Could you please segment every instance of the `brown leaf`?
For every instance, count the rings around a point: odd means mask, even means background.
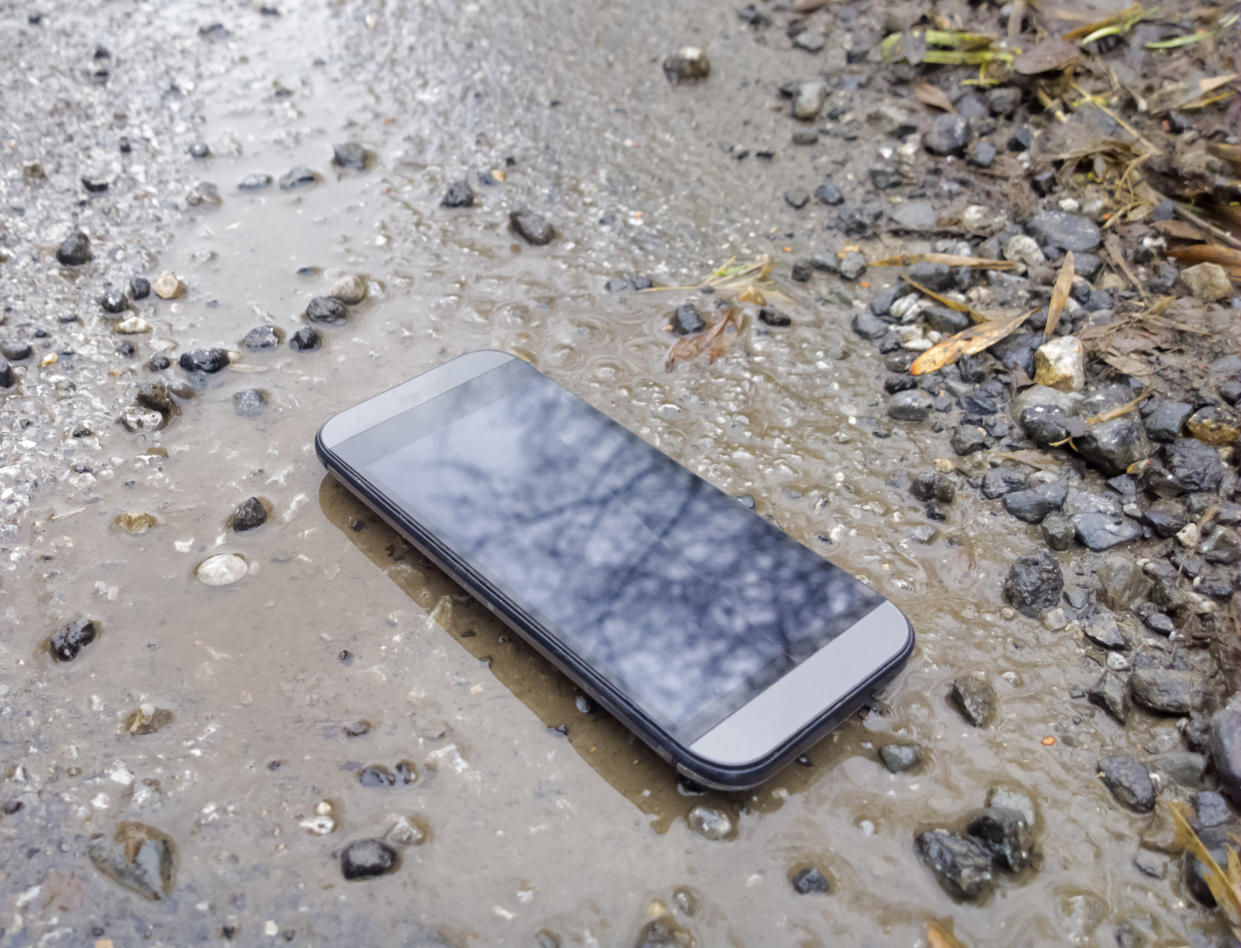
[[[925,933],[928,948],[967,948],[943,923],[935,919],[931,919],[926,922]]]
[[[1064,70],[1075,63],[1082,55],[1079,47],[1074,44],[1052,36],[1016,57],[1013,63],[1013,70],[1020,75],[1035,75],[1048,72]]]
[[[1053,287],[1048,307],[1048,314],[1043,338],[1047,340],[1051,338],[1069,297],[1075,272],[1074,267],[1075,263],[1074,254],[1071,250],[1067,251]]]
[[[1011,261],[988,258],[980,258],[944,253],[918,253],[914,254],[905,254],[868,263],[869,267],[905,266],[920,262],[940,263],[953,267],[963,267],[1004,271],[1015,269],[1017,264]]]
[[[1042,470],[1056,470],[1060,468],[1060,463],[1052,457],[1044,452],[1031,449],[1023,449],[1015,451],[1002,452],[997,455],[1001,460],[1009,460]]]
[[[1169,249],[1166,254],[1181,263],[1189,265],[1204,262],[1212,262],[1231,269],[1236,273],[1241,273],[1241,250],[1225,247],[1219,244],[1204,243]]]
[[[1109,353],[1102,356],[1103,361],[1124,374],[1136,377],[1154,374],[1155,368],[1132,357]]]
[[[730,305],[717,322],[704,331],[678,340],[670,350],[665,362],[665,371],[672,372],[678,362],[688,361],[704,350],[708,349],[708,363],[713,364],[727,349],[740,333],[741,327],[741,313],[735,306]],[[725,331],[731,328],[731,332]]]
[[[1184,221],[1172,219],[1153,222],[1153,227],[1160,234],[1176,239],[1199,241],[1203,241],[1206,236],[1203,231]]]
[[[902,275],[901,279],[920,292],[950,309],[968,314],[976,322],[983,322],[983,317],[966,304],[942,295],[915,281],[906,275]]]
[[[951,113],[956,111],[946,93],[937,87],[923,81],[914,84],[912,90],[916,98],[925,105]]]
[[[976,354],[1007,337],[1024,323],[1035,310],[1031,310],[1009,319],[992,320],[970,327],[943,340],[921,354],[910,367],[911,374],[920,375],[935,371],[953,363],[963,356]]]

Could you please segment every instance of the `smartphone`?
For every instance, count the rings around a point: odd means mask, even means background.
[[[822,558],[518,358],[496,350],[470,352],[333,416],[316,434],[316,450],[325,466],[359,498],[683,774],[707,786],[734,790],[760,784],[843,720],[898,670],[913,650],[913,630],[903,614],[874,590]]]

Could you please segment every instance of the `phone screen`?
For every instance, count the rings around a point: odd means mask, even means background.
[[[688,745],[883,602],[882,597],[516,358],[343,442],[335,450],[356,470],[572,652],[632,700],[677,739]]]

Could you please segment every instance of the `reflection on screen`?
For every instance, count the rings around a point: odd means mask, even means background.
[[[363,435],[341,449],[377,486],[478,570],[677,737],[689,743],[883,601],[881,597],[524,364],[514,360]]]

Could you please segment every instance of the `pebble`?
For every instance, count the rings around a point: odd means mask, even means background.
[[[525,208],[512,211],[509,217],[511,229],[531,245],[541,246],[550,243],[556,236],[556,230],[544,216]]]
[[[948,474],[936,471],[922,473],[916,476],[911,484],[911,492],[917,499],[925,501],[934,500],[943,503],[950,503],[954,500],[956,493],[956,486],[954,478]]]
[[[345,303],[333,296],[316,296],[309,301],[305,311],[305,316],[312,321],[322,323],[335,323],[344,321],[347,317],[348,313]]]
[[[1056,480],[1025,489],[1008,492],[1003,497],[1003,503],[1006,510],[1015,517],[1029,523],[1040,523],[1048,514],[1061,509],[1067,495],[1067,484],[1061,480]]]
[[[1203,708],[1206,698],[1203,680],[1198,672],[1160,668],[1138,668],[1131,675],[1129,681],[1130,693],[1135,703],[1149,710],[1164,714],[1187,715]]]
[[[280,335],[274,326],[260,326],[252,329],[244,336],[243,345],[247,350],[258,351],[277,348],[280,344]]]
[[[54,659],[61,662],[67,662],[76,659],[82,649],[96,639],[97,631],[94,621],[90,619],[77,619],[59,628],[49,639],[49,649]]]
[[[1143,414],[1144,425],[1147,435],[1153,440],[1160,442],[1172,442],[1180,437],[1184,429],[1185,423],[1194,410],[1190,404],[1160,398],[1153,399]]]
[[[1048,211],[1035,215],[1028,223],[1028,228],[1040,244],[1080,253],[1094,251],[1101,244],[1101,232],[1098,226],[1088,218],[1081,215],[1060,211]]]
[[[384,840],[390,843],[404,847],[420,846],[426,842],[429,837],[429,832],[424,822],[419,819],[402,815],[397,815],[384,835]]]
[[[196,141],[189,145],[187,150],[191,157],[198,159],[207,158],[210,153],[209,147],[206,142]]]
[[[268,517],[267,509],[260,499],[252,496],[242,503],[236,510],[231,519],[231,526],[234,531],[240,533],[254,529],[265,523]]]
[[[901,773],[918,767],[922,761],[922,752],[919,744],[908,742],[901,742],[881,745],[878,752],[883,765],[892,773]]]
[[[841,258],[838,268],[839,275],[844,279],[850,281],[856,280],[864,274],[867,268],[865,257],[859,251],[849,251]]]
[[[967,825],[966,834],[982,843],[991,854],[995,864],[1010,872],[1018,872],[1032,863],[1035,847],[1033,831],[1023,813],[1016,809],[990,805],[971,816]]]
[[[955,428],[949,442],[957,455],[964,456],[985,449],[989,443],[990,439],[986,429],[976,425],[961,425]]]
[[[1115,798],[1123,805],[1136,812],[1147,813],[1154,809],[1156,798],[1156,792],[1148,770],[1141,762],[1131,756],[1113,755],[1101,759],[1098,764],[1100,776]]]
[[[1075,336],[1062,336],[1048,341],[1035,350],[1035,383],[1063,391],[1081,391],[1085,382],[1084,350],[1080,341]]]
[[[827,894],[830,890],[830,883],[826,876],[816,867],[808,867],[800,870],[793,875],[791,882],[794,891],[801,895],[820,894]]]
[[[896,420],[909,421],[922,421],[926,419],[934,406],[934,401],[931,395],[920,389],[915,389],[895,393],[888,402],[887,411],[888,416]]]
[[[1211,717],[1209,734],[1206,748],[1220,782],[1222,790],[1237,806],[1241,806],[1241,709],[1230,707],[1218,711]]]
[[[243,178],[238,185],[239,190],[244,190],[249,191],[265,189],[271,185],[273,180],[271,175],[263,173],[250,173]]]
[[[467,180],[462,179],[451,183],[441,201],[442,206],[450,208],[464,208],[473,207],[475,200],[475,193]]]
[[[169,724],[173,719],[173,713],[166,709],[157,707],[152,704],[144,703],[124,718],[122,722],[122,731],[131,736],[145,736],[156,732]]]
[[[1125,724],[1130,708],[1129,694],[1124,681],[1114,670],[1109,668],[1104,672],[1087,693],[1088,699],[1094,704],[1104,709],[1121,725]]]
[[[918,835],[915,841],[918,854],[924,860],[946,892],[953,897],[968,900],[978,899],[990,891],[993,883],[991,852],[980,842],[970,837],[953,834],[944,829],[932,829]]]
[[[97,870],[126,888],[152,901],[158,901],[168,897],[172,892],[176,850],[173,839],[151,826],[137,822],[123,822],[118,824],[111,837],[101,833],[92,836],[88,845],[89,858]]]
[[[139,300],[147,298],[150,294],[151,290],[151,282],[142,276],[133,276],[129,282],[131,300]]]
[[[994,689],[987,681],[978,676],[971,675],[958,677],[953,681],[950,696],[954,704],[966,720],[974,727],[984,728],[990,725],[995,715],[997,699]]]
[[[20,361],[31,357],[33,353],[33,348],[29,342],[23,341],[11,341],[7,342],[0,342],[0,355],[9,360]]]
[[[234,412],[238,415],[244,417],[256,417],[262,413],[268,401],[267,393],[263,389],[252,388],[242,390],[234,394],[233,399]]]
[[[137,315],[132,315],[116,323],[113,328],[116,333],[127,335],[143,334],[151,331],[151,326],[146,320]]]
[[[321,335],[313,327],[303,327],[295,332],[290,339],[290,348],[298,352],[307,352],[317,350],[321,344]]]
[[[1128,650],[1131,644],[1128,638],[1121,629],[1114,616],[1109,612],[1100,612],[1085,622],[1084,633],[1088,639],[1106,650]]]
[[[181,353],[178,362],[181,368],[187,371],[193,372],[197,371],[212,374],[216,373],[229,365],[228,353],[223,348],[200,348]]]
[[[1202,300],[1211,301],[1222,299],[1232,295],[1232,284],[1225,270],[1218,264],[1210,262],[1203,262],[1182,270],[1180,276],[1182,281],[1195,297]]]
[[[186,285],[173,271],[163,271],[151,284],[151,289],[160,299],[175,299],[184,295],[186,291]]]
[[[830,182],[819,185],[815,190],[814,197],[819,202],[831,206],[840,205],[844,200],[844,196],[842,191]]]
[[[967,154],[967,161],[974,166],[983,168],[990,167],[997,155],[996,147],[988,142],[979,140],[972,143]]]
[[[291,169],[279,178],[278,185],[281,190],[292,190],[312,185],[318,181],[318,176],[314,171],[303,165],[298,165]]]
[[[124,291],[116,289],[107,289],[100,299],[100,304],[103,310],[110,314],[119,314],[125,311],[129,305],[129,301]]]
[[[1218,491],[1223,475],[1222,464],[1217,450],[1194,439],[1179,439],[1164,446],[1161,453],[1173,485],[1183,491]]]
[[[1022,557],[1015,561],[1006,578],[1003,589],[1004,600],[1025,616],[1033,618],[1043,611],[1052,608],[1059,602],[1063,589],[1063,575],[1058,563],[1046,554],[1035,554]]]
[[[68,266],[78,266],[89,262],[92,258],[91,246],[89,237],[83,231],[77,231],[65,239],[59,246],[56,252],[56,258],[62,264]]]
[[[1208,405],[1200,409],[1188,418],[1186,425],[1194,438],[1208,445],[1224,447],[1235,444],[1241,437],[1241,419],[1234,413],[1215,405]]]
[[[1049,549],[1058,552],[1062,552],[1071,548],[1076,537],[1076,529],[1071,519],[1053,512],[1045,517],[1040,526],[1040,531]]]
[[[1140,539],[1142,535],[1142,529],[1137,522],[1126,517],[1089,512],[1075,515],[1071,520],[1078,541],[1092,551],[1099,552],[1120,544]]]
[[[375,877],[394,871],[400,863],[396,850],[383,841],[376,839],[362,839],[350,843],[343,851],[340,858],[342,874],[346,880],[357,880]]]
[[[812,122],[817,118],[827,100],[828,92],[826,84],[821,81],[799,83],[793,95],[791,106],[791,114],[796,119],[807,122]]]
[[[687,817],[687,821],[691,829],[710,840],[719,840],[724,838],[732,832],[732,820],[723,812],[707,805],[699,804],[692,808]]]
[[[213,205],[217,206],[221,204],[222,200],[216,185],[206,181],[200,181],[192,187],[186,196],[186,205],[191,206]]]
[[[962,153],[973,135],[968,121],[963,115],[952,113],[944,113],[936,116],[923,136],[923,143],[927,150],[937,155],[943,156]]]
[[[675,83],[690,82],[705,79],[710,75],[710,63],[705,51],[697,47],[685,46],[676,53],[667,57],[663,63],[663,70],[667,79]]]
[[[683,335],[701,332],[706,326],[696,305],[691,301],[685,301],[676,307],[672,320],[673,330],[677,333]]]
[[[361,171],[365,170],[370,160],[370,153],[359,143],[350,141],[333,146],[333,156],[332,161],[337,167]]]
[[[1133,464],[1149,455],[1151,449],[1140,420],[1132,413],[1092,426],[1074,440],[1078,453],[1109,477],[1125,473]]]
[[[241,557],[235,554],[217,554],[209,557],[199,564],[196,573],[199,580],[207,586],[224,586],[233,584],[244,578],[248,570],[246,561]]]
[[[125,408],[119,416],[119,421],[126,430],[132,433],[137,433],[150,430],[159,430],[165,423],[165,416],[156,411],[132,405]]]

